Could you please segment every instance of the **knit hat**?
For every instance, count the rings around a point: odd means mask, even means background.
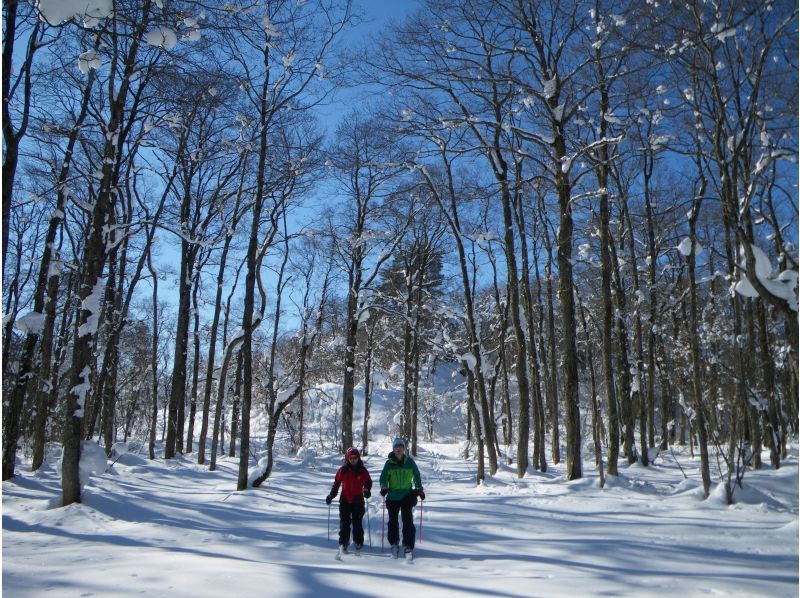
[[[393,449],[398,446],[402,446],[405,450],[406,445],[404,440],[400,437],[396,437],[393,442],[392,447]]]
[[[357,448],[354,447],[350,447],[346,452],[346,457],[349,458],[354,456],[355,457],[360,457],[360,454]]]

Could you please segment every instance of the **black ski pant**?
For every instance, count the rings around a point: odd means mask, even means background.
[[[403,545],[412,549],[415,547],[415,539],[416,529],[413,522],[413,508],[417,503],[417,498],[413,493],[409,493],[409,495],[400,500],[386,500],[386,506],[389,514],[388,533],[388,537],[389,543],[393,545],[399,543],[399,526],[398,515],[402,514],[403,531],[402,529]]]
[[[340,524],[339,537],[339,545],[349,546],[350,540],[350,528],[352,523],[354,542],[358,545],[363,545],[364,540],[363,519],[365,512],[365,507],[364,503],[347,503],[340,500],[339,507]]]

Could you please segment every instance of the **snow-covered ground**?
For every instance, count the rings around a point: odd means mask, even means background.
[[[330,512],[330,537],[328,541],[328,508],[324,501],[341,458],[327,454],[308,461],[283,456],[265,487],[235,493],[236,461],[223,459],[219,470],[211,473],[188,458],[153,462],[129,452],[106,473],[94,476],[85,491],[83,504],[54,509],[60,498],[55,462],[34,474],[23,464],[17,477],[3,484],[3,595],[11,597],[46,596],[398,596],[402,597],[455,596],[790,596],[798,596],[798,446],[793,444],[790,458],[779,471],[748,472],[735,506],[727,507],[719,491],[701,501],[697,463],[687,455],[675,452],[689,479],[685,481],[671,454],[661,455],[654,466],[625,468],[601,490],[592,461],[585,462],[585,479],[566,483],[563,465],[518,480],[513,469],[506,467],[479,488],[473,484],[474,463],[460,458],[461,447],[455,444],[424,444],[417,459],[427,494],[414,564],[391,560],[381,549],[381,505],[377,496],[370,501],[371,547],[363,557],[347,556],[341,563],[334,560],[337,518],[335,503]],[[388,442],[373,444],[366,464],[376,480],[389,449]]]

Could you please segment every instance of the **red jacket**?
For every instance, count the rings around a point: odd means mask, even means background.
[[[342,488],[342,495],[339,501],[351,504],[364,504],[364,498],[363,493],[364,489],[371,489],[372,481],[370,476],[361,459],[359,459],[358,463],[354,466],[347,462],[339,468],[336,474],[334,483],[331,489],[330,495],[334,497],[337,495],[340,484]]]

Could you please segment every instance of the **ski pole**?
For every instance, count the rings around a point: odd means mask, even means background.
[[[423,510],[424,500],[421,499],[420,502],[420,544],[422,543],[423,535],[423,530],[422,526],[423,518]]]
[[[385,518],[385,498],[382,502],[382,513],[381,536],[381,551],[383,554],[384,548],[384,540]]]
[[[329,502],[328,507],[328,521],[327,536],[328,542],[330,539],[330,517],[331,505]]]

